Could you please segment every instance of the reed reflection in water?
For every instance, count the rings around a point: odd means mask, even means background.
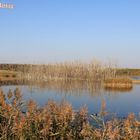
[[[34,82],[25,80],[17,80],[13,81],[8,81],[0,82],[0,86],[6,86],[10,85],[21,86],[27,86],[31,92],[34,88],[42,91],[45,90],[51,91],[52,90],[58,91],[56,92],[59,94],[63,93],[68,94],[75,94],[75,96],[79,96],[83,94],[81,93],[88,93],[87,97],[88,96],[99,96],[105,91],[113,93],[124,92],[130,92],[134,89],[133,88],[125,89],[120,89],[110,88],[104,87],[102,83],[100,82],[90,82],[83,80],[72,80],[48,81],[46,82],[42,81],[38,81]]]
[[[7,83],[12,85],[1,85],[2,90],[6,93],[11,89],[13,90],[17,87],[19,87],[23,96],[24,100],[27,101],[31,99],[35,100],[39,106],[44,106],[50,98],[57,102],[61,102],[63,100],[67,101],[71,104],[72,104],[73,108],[77,110],[81,107],[85,105],[86,105],[89,111],[89,113],[96,113],[100,111],[100,108],[102,100],[106,101],[107,110],[110,112],[114,112],[118,114],[120,116],[124,116],[128,114],[128,112],[139,112],[140,110],[140,105],[139,101],[140,95],[139,93],[140,87],[139,85],[134,85],[133,89],[125,90],[120,90],[105,89],[102,85],[101,83],[93,83],[82,80],[69,80],[65,81],[64,80],[60,81],[56,81],[40,82],[33,83],[35,82],[22,81],[18,83]]]

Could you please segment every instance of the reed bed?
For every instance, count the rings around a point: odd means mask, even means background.
[[[127,78],[126,78],[116,77],[118,78],[113,78],[105,80],[104,82],[104,86],[105,88],[109,88],[116,89],[114,88],[119,89],[132,89],[133,85],[133,83],[131,79]]]
[[[87,63],[74,62],[72,63],[60,63],[44,65],[28,65],[28,70],[23,70],[21,78],[22,77],[31,81],[47,81],[54,80],[52,81],[69,80],[85,80],[89,81],[100,82],[108,78],[112,78],[116,76],[116,69],[113,65],[107,64],[102,64],[101,62],[95,61],[91,61],[93,62]],[[24,69],[24,67],[22,68]]]
[[[8,94],[4,94],[2,90],[0,90],[0,139],[3,140],[115,140],[122,139],[120,140],[136,139],[136,140],[140,139],[140,120],[136,119],[133,113],[129,113],[127,118],[121,120],[114,117],[109,120],[105,120],[106,115],[108,115],[108,112],[106,112],[106,104],[105,100],[102,101],[101,110],[98,114],[94,114],[89,116],[86,108],[82,107],[79,111],[74,111],[71,105],[65,102],[57,103],[53,101],[48,101],[45,107],[39,108],[34,101],[28,101],[27,103],[23,102],[21,93],[18,88],[13,91],[9,90]],[[26,109],[23,113],[23,107],[26,107]]]
[[[14,71],[2,70],[0,70],[0,81],[10,81],[18,79],[18,73]]]
[[[125,76],[123,75],[128,76],[140,76],[140,69],[131,69],[126,68],[122,69],[117,69],[117,75],[120,75]]]
[[[133,80],[131,81],[135,84],[140,84],[140,80]]]

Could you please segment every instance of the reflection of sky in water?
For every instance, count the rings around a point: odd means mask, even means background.
[[[131,79],[138,80],[140,80],[140,76],[132,76]]]
[[[118,114],[120,116],[126,116],[129,112],[133,112],[137,114],[140,110],[140,85],[134,85],[133,90],[124,92],[117,91],[113,92],[114,91],[109,91],[101,90],[99,94],[98,93],[94,94],[90,94],[87,90],[80,91],[79,93],[75,92],[67,91],[67,93],[58,91],[55,89],[48,89],[50,90],[43,88],[44,89],[33,87],[32,89],[27,86],[19,86],[19,87],[21,90],[22,91],[24,100],[28,100],[32,99],[34,100],[41,106],[45,105],[47,103],[48,99],[52,99],[58,102],[65,100],[72,104],[74,109],[76,110],[85,105],[87,106],[90,113],[95,113],[99,112],[101,104],[102,99],[106,99],[107,109],[110,112],[114,112]],[[9,89],[15,90],[14,89],[18,86],[3,86],[2,89],[7,93]]]

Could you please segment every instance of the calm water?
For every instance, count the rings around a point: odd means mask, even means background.
[[[1,86],[1,87],[6,94],[10,88],[11,89],[13,90],[17,87],[19,87],[22,93],[23,97],[25,101],[32,99],[36,101],[37,102],[39,106],[44,106],[50,98],[58,102],[65,100],[72,104],[73,108],[76,110],[80,108],[82,106],[86,105],[90,113],[96,113],[100,111],[101,101],[104,99],[106,101],[107,107],[107,111],[114,113],[114,112],[117,113],[117,116],[122,117],[126,116],[129,112],[133,112],[137,115],[140,110],[140,85],[134,85],[132,90],[124,91],[108,91],[102,88],[97,87],[99,86],[94,86],[94,88],[89,87],[82,84],[70,83],[66,85],[64,83],[54,84],[50,84],[44,85],[40,87],[36,86],[11,86]]]
[[[131,79],[138,80],[140,80],[140,76],[132,76]]]

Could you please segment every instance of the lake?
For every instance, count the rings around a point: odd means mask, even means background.
[[[54,100],[57,102],[64,100],[72,104],[74,110],[78,110],[79,108],[86,105],[90,114],[94,113],[98,113],[100,110],[102,100],[106,100],[106,105],[107,111],[108,111],[112,113],[116,113],[118,117],[125,117],[130,112],[134,112],[137,117],[139,110],[140,112],[140,85],[136,84],[132,87],[134,88],[130,90],[115,90],[117,91],[111,90],[107,90],[102,87],[98,84],[93,86],[89,85],[84,84],[86,83],[70,82],[65,84],[64,82],[54,82],[56,83],[43,84],[39,86],[37,85],[32,86],[24,85],[5,85],[1,86],[1,87],[5,94],[7,93],[9,89],[10,89],[14,90],[17,86],[21,91],[23,96],[24,101],[32,100],[31,99],[36,101],[39,106],[44,106],[47,102],[50,99]]]
[[[140,80],[140,76],[131,76],[131,79],[138,80]]]

